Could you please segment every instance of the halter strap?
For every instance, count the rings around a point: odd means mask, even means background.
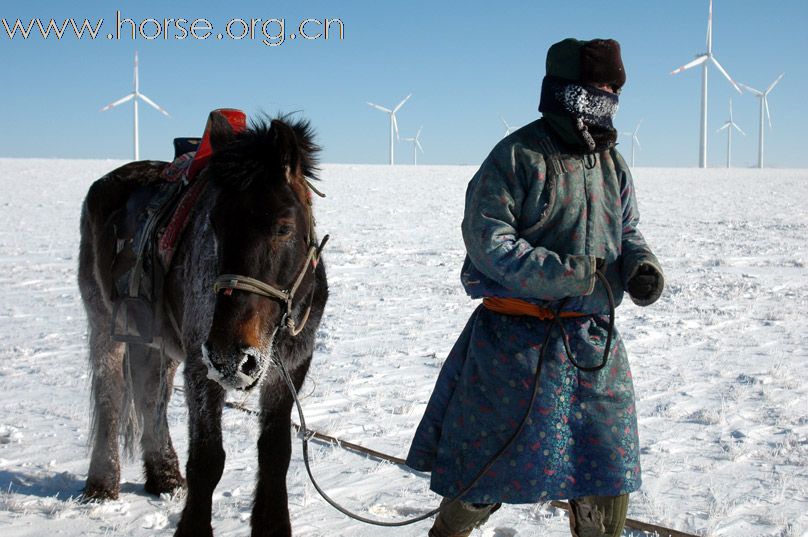
[[[276,288],[258,280],[245,276],[230,274],[223,274],[217,278],[214,284],[214,294],[222,290],[229,290],[236,289],[278,300],[284,301],[288,301],[290,297],[289,293]]]
[[[308,205],[308,223],[307,238],[309,245],[307,256],[292,286],[287,290],[283,290],[259,280],[246,276],[235,274],[222,274],[214,282],[213,290],[216,295],[223,290],[229,295],[234,288],[240,290],[282,302],[287,307],[279,324],[287,327],[293,337],[298,335],[303,329],[307,323],[312,306],[310,302],[301,320],[300,327],[297,327],[292,315],[293,303],[295,296],[307,273],[309,265],[314,273],[322,251],[329,239],[329,235],[325,235],[319,245],[314,242],[315,230],[315,223],[310,199]],[[325,197],[323,193],[313,187],[306,178],[306,185],[317,195]]]

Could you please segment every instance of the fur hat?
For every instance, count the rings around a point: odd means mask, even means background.
[[[552,45],[548,50],[546,64],[546,75],[555,76],[586,85],[607,84],[615,91],[619,90],[626,82],[626,75],[621,56],[620,46],[617,41],[610,39],[596,39],[588,41],[583,41],[573,38],[569,38]]]
[[[580,51],[580,82],[584,84],[609,84],[616,93],[626,82],[626,75],[621,56],[620,44],[616,41],[611,39],[594,39],[583,44]]]

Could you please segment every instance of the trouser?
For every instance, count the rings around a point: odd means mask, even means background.
[[[617,496],[589,496],[570,500],[569,520],[572,537],[620,537],[626,518],[628,503],[628,494]],[[474,528],[482,526],[493,512],[497,510],[501,504],[472,504],[458,500],[452,501],[445,498],[441,504],[443,509],[438,515],[433,526],[429,532],[429,537],[468,537]]]

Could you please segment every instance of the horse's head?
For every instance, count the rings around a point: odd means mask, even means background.
[[[259,384],[270,363],[276,336],[280,330],[295,335],[295,326],[304,323],[313,290],[316,249],[307,178],[313,178],[316,148],[307,122],[290,123],[276,118],[269,123],[260,123],[245,131],[234,135],[226,127],[213,125],[210,137],[214,152],[207,173],[220,192],[209,219],[215,236],[219,275],[215,289],[217,293],[212,325],[203,348],[203,358],[209,370],[209,376],[226,388],[249,389]]]

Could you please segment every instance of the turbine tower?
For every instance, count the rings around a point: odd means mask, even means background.
[[[516,128],[511,127],[504,118],[501,115],[499,116],[506,129],[504,135],[505,136],[507,136],[516,130]]]
[[[743,135],[745,136],[745,132],[733,121],[732,106],[732,100],[730,97],[729,104],[729,120],[722,125],[716,132],[720,132],[722,130],[727,129],[728,138],[727,147],[727,168],[731,167],[732,139],[732,130],[733,128],[739,131]]]
[[[768,95],[784,76],[783,72],[765,91],[761,91],[746,85],[742,84],[741,85],[760,99],[759,141],[758,154],[758,168],[763,168],[764,129],[764,109],[769,123],[770,129],[772,128],[772,124],[768,102]]]
[[[635,146],[641,150],[641,145],[639,141],[638,134],[639,130],[643,120],[640,120],[633,132],[623,132],[622,134],[626,136],[630,136],[632,140],[631,153],[631,167],[634,167],[635,161]]]
[[[142,100],[147,104],[151,106],[169,118],[170,116],[168,112],[139,91],[138,62],[137,50],[134,57],[134,75],[133,92],[118,100],[105,106],[100,110],[103,112],[129,101],[133,99],[134,121],[134,160],[139,161],[139,138],[138,115],[138,100]]]
[[[420,150],[422,154],[424,152],[420,142],[420,135],[423,127],[421,126],[414,137],[409,138],[405,138],[404,141],[409,142],[413,144],[413,165],[417,165],[417,151]]]
[[[708,80],[708,64],[711,63],[721,72],[738,92],[743,93],[738,85],[716,59],[712,51],[712,9],[713,1],[709,0],[709,7],[707,33],[707,52],[697,55],[696,59],[682,66],[671,72],[672,76],[697,65],[702,65],[702,88],[701,111],[700,139],[699,154],[699,168],[707,168],[707,120]]]
[[[390,165],[394,165],[394,134],[396,139],[399,139],[399,134],[396,116],[396,114],[412,95],[412,92],[395,107],[392,110],[367,101],[368,105],[376,109],[389,114],[390,118],[390,140],[389,153]]]

